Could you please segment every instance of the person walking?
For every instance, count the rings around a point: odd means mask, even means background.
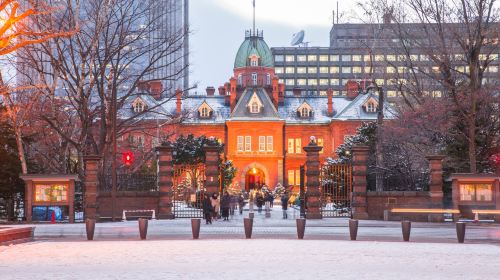
[[[261,213],[262,212],[262,208],[264,203],[264,198],[262,194],[260,193],[262,192],[257,192],[255,198],[258,209],[258,213]]]
[[[205,193],[204,198],[202,203],[203,209],[203,213],[206,220],[206,224],[212,224],[212,204],[209,195]]]
[[[221,200],[221,210],[222,216],[224,221],[229,221],[229,212],[230,208],[231,198],[228,192],[226,191],[222,197]]]
[[[220,209],[220,201],[217,194],[218,193],[214,193],[211,198],[212,212],[213,219],[216,220],[218,219],[218,217]]]
[[[238,203],[240,216],[241,215],[243,214],[243,208],[245,203],[244,202],[244,198],[243,194],[240,194],[238,198]]]
[[[287,219],[288,215],[287,216],[288,200],[289,200],[288,193],[286,192],[282,195],[281,199],[281,203],[283,212],[283,219]]]
[[[238,196],[234,195],[230,195],[230,214],[232,217],[235,213],[235,209],[237,208],[238,202]]]

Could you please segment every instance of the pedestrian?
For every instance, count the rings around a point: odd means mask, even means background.
[[[244,203],[244,198],[243,194],[240,194],[238,198],[238,203],[240,216],[241,215],[243,214],[243,209],[245,202]]]
[[[226,191],[222,197],[221,200],[221,210],[222,216],[224,221],[229,221],[229,212],[230,208],[231,198],[228,192]]]
[[[272,208],[273,206],[273,202],[274,198],[272,194],[269,192],[267,192],[265,196],[265,202],[269,202],[270,207]]]
[[[288,215],[287,216],[288,200],[289,200],[288,193],[286,192],[282,195],[281,199],[281,203],[283,212],[283,219],[287,219]]]
[[[210,198],[208,194],[205,194],[204,197],[202,204],[203,208],[203,213],[206,220],[206,224],[212,224],[212,204]]]
[[[213,219],[216,220],[218,219],[218,217],[220,209],[220,201],[217,194],[218,193],[214,193],[211,198],[212,212]]]
[[[259,214],[260,213],[262,212],[262,208],[264,203],[264,198],[262,194],[260,193],[262,192],[257,192],[255,198],[258,209]]]

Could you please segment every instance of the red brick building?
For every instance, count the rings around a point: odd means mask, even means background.
[[[225,144],[225,158],[233,161],[238,170],[235,182],[242,188],[248,189],[265,184],[273,188],[279,183],[286,186],[298,186],[299,166],[305,163],[305,153],[302,148],[307,145],[311,136],[315,136],[319,145],[324,147],[321,153],[322,162],[328,157],[334,157],[336,148],[343,143],[346,136],[353,135],[362,122],[375,120],[378,97],[370,93],[358,93],[357,89],[342,97],[334,97],[331,90],[326,96],[304,96],[298,88],[292,96],[285,96],[284,85],[279,83],[279,78],[275,73],[272,53],[263,38],[262,33],[247,31],[243,42],[236,55],[233,75],[228,82],[218,88],[208,87],[205,95],[191,95],[178,92],[175,98],[168,100],[159,99],[154,84],[139,94],[123,109],[131,113],[139,113],[147,107],[156,109],[157,113],[148,113],[141,119],[156,128],[156,132],[131,132],[128,138],[149,148],[156,146],[161,135],[171,136],[172,141],[176,136],[190,134],[211,136],[215,137]],[[177,125],[162,125],[166,120],[165,116],[183,116]],[[390,116],[391,112],[385,112],[386,116]]]

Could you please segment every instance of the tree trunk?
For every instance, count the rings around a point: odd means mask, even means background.
[[[379,95],[379,101],[377,110],[378,112],[377,117],[376,140],[376,168],[377,166],[376,175],[376,191],[380,192],[384,191],[384,176],[383,172],[385,172],[384,165],[383,155],[382,140],[382,130],[383,122],[384,114],[383,116],[384,104],[384,93],[383,89],[379,88],[377,84],[377,88]]]
[[[476,131],[475,120],[473,117],[473,119],[469,121],[468,134],[468,151],[469,161],[470,173],[477,173],[477,169],[476,150],[476,141],[475,143],[476,137]]]
[[[28,173],[27,166],[24,149],[22,141],[21,134],[17,125],[17,123],[13,123],[13,127],[15,134],[17,147],[19,159],[21,163],[21,170],[23,174],[27,174]]]

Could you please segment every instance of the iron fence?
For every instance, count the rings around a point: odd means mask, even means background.
[[[377,172],[381,173],[383,184],[383,191],[429,191],[429,172],[422,172],[418,173],[416,172],[409,174],[404,174],[396,172],[389,170],[377,170],[374,168],[369,168],[367,176],[367,189],[370,191],[376,191]]]
[[[352,166],[349,164],[336,164],[334,165],[326,165],[321,168],[321,175],[320,179],[321,185],[321,208],[322,216],[326,218],[329,217],[351,217],[351,204],[352,182]]]

